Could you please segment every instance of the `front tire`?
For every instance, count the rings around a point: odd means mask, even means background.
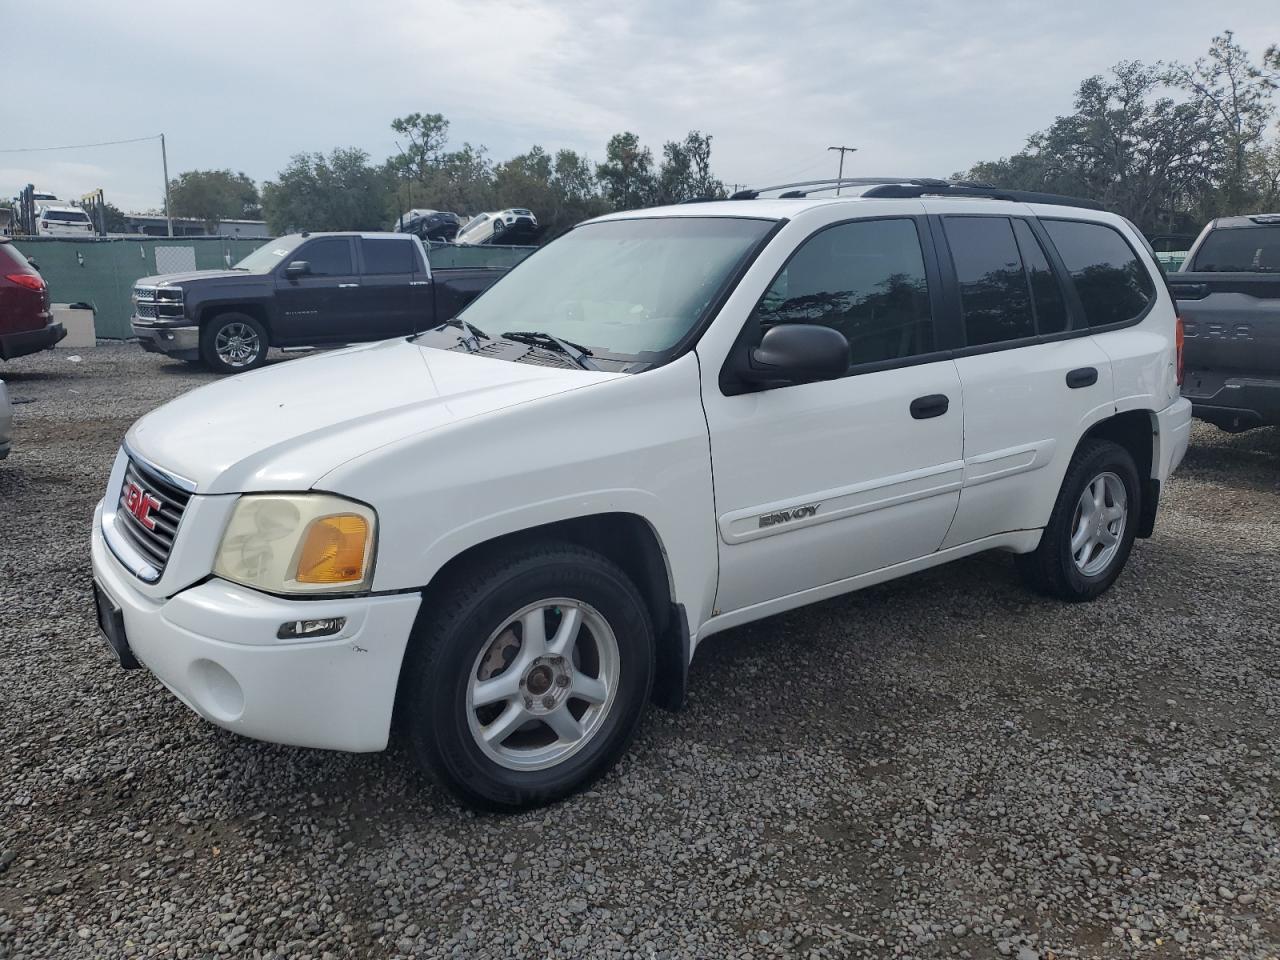
[[[226,374],[241,373],[258,367],[265,363],[269,346],[268,335],[263,325],[253,317],[242,313],[224,313],[215,317],[202,327],[200,341],[200,357],[207,367],[216,372]]]
[[[1127,450],[1112,441],[1086,439],[1075,453],[1037,550],[1018,558],[1020,570],[1029,586],[1041,593],[1071,602],[1091,601],[1107,590],[1120,575],[1132,548],[1140,518],[1142,491],[1135,462]]]
[[[636,587],[614,563],[596,553],[568,543],[536,544],[470,569],[428,600],[431,604],[412,640],[400,694],[411,750],[420,766],[464,803],[481,809],[513,811],[551,803],[595,780],[612,766],[630,743],[649,698],[654,672],[654,634],[648,611]]]

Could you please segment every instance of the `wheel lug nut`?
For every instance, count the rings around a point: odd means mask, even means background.
[[[533,709],[535,702],[533,696],[526,696],[524,697],[526,708]]]
[[[567,675],[562,674],[557,676],[556,681],[557,686],[563,687],[567,687],[571,681]]]
[[[542,704],[544,708],[549,709],[553,708],[556,702],[555,697],[549,694],[542,699]]]

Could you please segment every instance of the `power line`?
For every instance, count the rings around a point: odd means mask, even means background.
[[[143,137],[83,144],[43,147],[0,148],[0,153],[6,154],[19,153],[44,152],[79,149],[152,141],[160,139],[161,134]]]

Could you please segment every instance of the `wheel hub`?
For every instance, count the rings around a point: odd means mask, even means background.
[[[567,697],[571,683],[570,665],[565,658],[557,656],[537,657],[525,670],[520,682],[527,710],[534,715],[543,715],[557,709]]]

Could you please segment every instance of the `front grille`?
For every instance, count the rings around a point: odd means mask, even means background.
[[[191,497],[189,493],[129,458],[123,479],[116,528],[158,572],[163,570],[171,552],[181,519]],[[144,495],[149,495],[161,504],[158,508],[152,508],[146,516],[154,523],[154,529],[149,529],[129,507],[129,496],[131,485],[135,485]]]
[[[139,319],[150,320],[181,321],[184,316],[184,305],[182,288],[145,286],[140,285],[133,288],[134,315]]]
[[[157,305],[153,302],[138,301],[136,304],[136,315],[141,318],[152,319],[156,318],[157,314]]]

